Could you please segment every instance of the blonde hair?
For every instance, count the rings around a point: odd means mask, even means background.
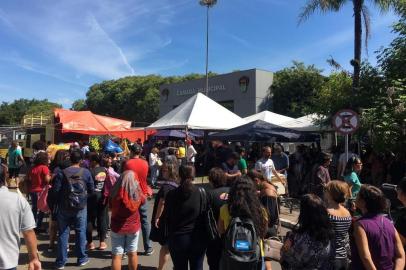
[[[349,198],[351,193],[349,185],[345,182],[338,180],[333,180],[328,183],[326,187],[326,190],[330,195],[333,200],[338,203],[343,203],[345,202],[347,198]]]

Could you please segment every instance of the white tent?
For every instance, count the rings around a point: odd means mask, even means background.
[[[146,128],[151,129],[173,129],[178,128],[185,129],[218,130],[226,130],[247,123],[240,117],[201,93],[196,94],[171,111]]]
[[[317,120],[320,120],[320,117],[316,114],[310,114],[305,116],[282,123],[282,126],[285,127],[301,131],[315,132],[326,131],[331,130],[331,128],[323,126],[321,126],[317,124],[316,123]]]
[[[296,120],[293,118],[289,117],[275,113],[269,111],[265,111],[258,113],[244,118],[244,119],[247,123],[252,122],[257,120],[261,120],[272,124],[281,126],[281,124],[282,124],[289,121]]]

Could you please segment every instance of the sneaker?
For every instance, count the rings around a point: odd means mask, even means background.
[[[90,260],[88,257],[86,260],[78,265],[80,267],[82,267],[86,265],[90,262]]]
[[[145,257],[146,256],[150,256],[154,254],[154,249],[151,248],[150,250],[144,252]]]
[[[60,265],[62,266],[57,266],[54,268],[60,270],[64,269],[64,265]]]

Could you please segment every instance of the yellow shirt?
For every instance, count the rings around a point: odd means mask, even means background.
[[[179,147],[178,150],[178,158],[184,158],[186,155],[186,151],[185,147]]]

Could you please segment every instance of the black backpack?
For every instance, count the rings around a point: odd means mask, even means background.
[[[67,209],[76,210],[81,210],[85,208],[87,204],[87,187],[85,181],[83,180],[83,176],[84,168],[80,168],[77,174],[68,174],[67,168],[63,170],[65,182],[64,189],[64,204]]]
[[[261,264],[261,259],[259,242],[254,225],[251,219],[244,219],[237,217],[233,217],[225,233],[224,242],[224,246],[221,261],[221,270],[257,270]]]

